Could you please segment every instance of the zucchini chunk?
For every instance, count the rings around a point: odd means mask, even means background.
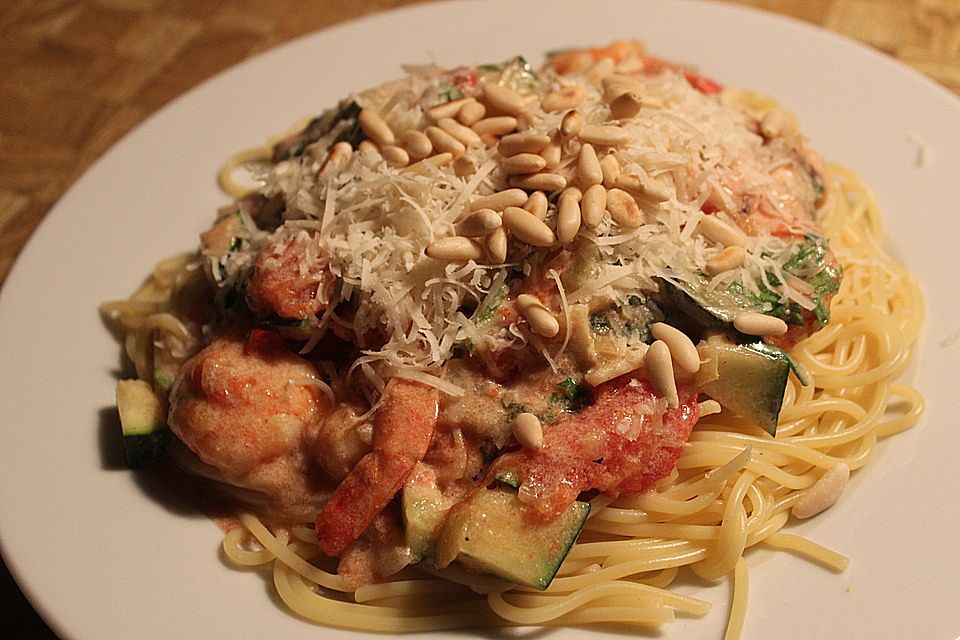
[[[521,516],[521,505],[516,492],[505,486],[492,489],[482,489],[454,507],[440,532],[437,543],[437,566],[442,568],[454,560],[470,569],[492,574],[516,584],[543,590],[549,585],[580,531],[590,510],[590,503],[577,501],[557,519],[544,523],[526,522]]]
[[[129,467],[134,468],[142,466],[165,455],[171,438],[171,433],[166,422],[166,414],[161,401],[148,383],[142,380],[119,380],[116,386],[116,399],[121,425],[126,460]]]
[[[706,362],[698,378],[703,392],[731,411],[756,423],[772,435],[776,434],[779,413],[782,405],[784,392],[792,362],[788,354],[780,349],[759,341],[741,344],[734,342],[729,336],[714,332],[698,345],[701,360]]]
[[[443,516],[450,507],[449,501],[435,484],[431,483],[409,481],[403,486],[402,499],[402,507],[407,543],[413,557],[413,562],[420,562],[431,555],[435,532]]]

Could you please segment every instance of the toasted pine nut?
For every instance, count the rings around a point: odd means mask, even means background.
[[[696,373],[700,368],[700,361],[699,354],[695,346],[688,336],[678,329],[666,323],[658,322],[651,325],[651,332],[655,339],[662,341],[666,344],[674,361],[679,365],[681,369],[689,373]]]
[[[370,109],[362,109],[358,116],[358,124],[365,134],[370,139],[379,146],[383,146],[393,144],[395,140],[395,136],[390,128],[380,115]]]
[[[713,215],[703,215],[697,224],[696,231],[713,242],[727,246],[745,246],[747,243],[747,238],[743,231],[736,227],[720,219]]]
[[[621,174],[621,168],[619,163],[615,156],[610,154],[600,160],[601,169],[603,174],[603,185],[609,189],[616,186],[616,178]]]
[[[574,239],[579,231],[581,224],[581,207],[575,194],[567,193],[571,190],[567,190],[560,197],[559,202],[556,233],[558,241],[562,244],[566,244]]]
[[[464,144],[442,129],[437,126],[430,126],[425,129],[426,134],[433,144],[434,148],[440,152],[449,152],[456,158],[466,152],[466,148]]]
[[[536,191],[530,195],[523,207],[526,210],[533,214],[539,220],[544,220],[548,209],[548,199],[543,191]]]
[[[471,154],[464,154],[454,160],[453,165],[454,171],[457,176],[461,178],[471,176],[476,173],[478,160]]]
[[[603,179],[603,174],[600,162],[593,146],[588,143],[583,143],[581,147],[578,158],[577,165],[577,177],[580,184],[584,189],[602,183]]]
[[[410,160],[409,155],[405,150],[398,146],[392,145],[387,145],[382,148],[381,153],[385,160],[390,166],[397,167],[402,167],[407,165]]]
[[[594,387],[620,376],[631,372],[642,366],[648,349],[647,345],[641,343],[637,348],[630,351],[622,357],[605,361],[600,364],[590,368],[585,375],[584,381]]]
[[[726,247],[706,263],[705,270],[708,275],[716,275],[738,267],[742,264],[746,256],[746,251],[742,246],[732,245]]]
[[[642,105],[641,95],[635,91],[627,91],[614,98],[609,104],[611,113],[611,118],[615,120],[629,119],[634,117],[640,112]]]
[[[471,97],[465,97],[432,106],[426,110],[426,114],[429,120],[436,123],[445,118],[452,118],[457,115],[463,106],[470,103],[475,103],[475,99]]]
[[[583,224],[590,228],[594,228],[602,221],[604,212],[606,209],[607,191],[603,185],[596,184],[590,187],[584,192],[581,202],[581,215]]]
[[[438,168],[450,163],[453,158],[453,154],[446,152],[433,155],[407,166],[406,170],[418,173],[425,171],[431,168]]]
[[[630,92],[640,93],[641,83],[633,77],[625,74],[614,73],[603,78],[602,83],[605,101],[609,103],[621,95]]]
[[[679,399],[676,385],[670,351],[666,343],[661,340],[656,340],[650,347],[644,360],[645,368],[651,383],[658,395],[665,398],[669,407],[674,408],[679,407]]]
[[[734,320],[734,327],[739,331],[745,334],[760,336],[779,336],[787,333],[788,327],[785,321],[777,317],[755,312],[745,312],[738,315]]]
[[[470,214],[456,225],[456,231],[460,236],[469,237],[480,237],[488,234],[502,226],[502,221],[500,215],[496,212],[490,209],[480,209]]]
[[[526,103],[523,97],[511,89],[500,85],[495,82],[487,82],[482,85],[484,97],[489,105],[505,114],[513,116],[517,116],[526,110]]]
[[[714,400],[710,399],[698,403],[699,411],[699,417],[703,417],[721,413],[722,409],[721,405]]]
[[[493,209],[495,211],[501,211],[510,206],[519,207],[526,203],[528,196],[526,192],[521,189],[506,189],[477,199],[467,205],[468,210],[475,210],[483,208]]]
[[[491,134],[499,136],[508,134],[516,130],[518,123],[515,117],[509,116],[499,116],[497,117],[490,117],[484,118],[474,123],[471,127],[478,135]]]
[[[544,439],[542,426],[540,421],[535,414],[526,412],[522,412],[515,417],[512,426],[512,433],[519,444],[526,449],[537,451],[542,448]]]
[[[505,229],[501,226],[496,229],[484,238],[484,243],[487,251],[490,258],[493,263],[498,264],[505,262],[507,255],[507,235]]]
[[[358,152],[362,154],[380,154],[379,146],[369,139],[363,139],[358,145]]]
[[[454,261],[461,261],[478,260],[483,254],[481,246],[475,241],[469,238],[461,236],[452,236],[436,240],[428,245],[425,252],[428,257],[439,260]]]
[[[504,158],[501,162],[501,167],[504,172],[509,175],[518,174],[530,174],[535,173],[545,168],[547,163],[545,159],[539,155],[528,153],[522,153]]]
[[[489,148],[494,147],[499,143],[499,136],[491,133],[483,133],[479,134],[482,142],[485,148]]]
[[[576,110],[570,110],[562,118],[560,126],[560,133],[565,139],[579,134],[583,127],[584,121],[581,113]]]
[[[555,132],[550,143],[542,150],[541,150],[539,155],[546,161],[545,169],[552,170],[558,166],[562,157],[562,149],[559,140],[559,136],[558,132]]]
[[[795,517],[802,519],[811,517],[823,511],[836,503],[848,484],[850,473],[850,468],[846,463],[840,462],[828,469],[813,485],[808,488],[792,507],[791,514]]]
[[[553,315],[537,297],[527,294],[520,294],[517,299],[517,305],[518,309],[530,325],[534,332],[547,337],[554,337],[559,331],[559,323]]]
[[[505,227],[519,239],[534,246],[547,247],[553,245],[556,239],[553,231],[533,214],[519,207],[511,206],[504,209],[502,220]]]
[[[669,189],[643,174],[621,174],[615,180],[617,187],[649,200],[656,202],[663,202],[669,200],[672,194]]]
[[[521,153],[538,153],[548,145],[551,141],[550,135],[542,134],[521,133],[509,134],[503,137],[498,144],[497,149],[501,156],[507,157]]]
[[[586,125],[581,130],[577,137],[583,142],[603,146],[615,146],[623,144],[629,141],[631,137],[628,131],[620,127],[612,125]]]
[[[561,193],[560,197],[573,197],[578,203],[582,200],[583,196],[583,192],[579,188],[575,187],[568,187]]]
[[[333,145],[320,167],[317,173],[317,178],[319,179],[329,175],[336,174],[344,165],[351,155],[353,150],[351,144],[345,141],[341,141]]]
[[[562,189],[566,186],[567,182],[565,177],[559,174],[551,173],[537,173],[528,175],[518,176],[511,177],[509,181],[511,186],[529,190],[557,191]]]
[[[486,108],[480,103],[475,101],[471,101],[464,104],[457,113],[456,118],[459,122],[466,126],[471,126],[483,118],[486,112]]]
[[[546,112],[559,112],[564,110],[576,108],[580,103],[584,97],[585,91],[582,86],[571,86],[564,87],[555,92],[551,93],[542,100],[541,105],[542,109]]]
[[[517,116],[518,124],[518,131],[522,132],[526,132],[535,127],[541,122],[542,118],[531,111],[527,110]]]
[[[429,138],[421,131],[414,129],[410,129],[401,133],[398,137],[397,144],[407,152],[411,158],[419,160],[429,156],[433,150],[433,146]]]
[[[626,192],[616,188],[607,191],[606,207],[614,221],[624,228],[636,228],[642,225],[643,221],[640,208],[633,196]]]
[[[760,123],[760,130],[764,137],[769,138],[777,137],[793,133],[792,123],[789,117],[780,109],[775,108],[766,112],[762,117]]]
[[[473,130],[451,118],[443,118],[436,123],[443,130],[466,146],[480,146],[482,143],[479,135],[474,132]]]

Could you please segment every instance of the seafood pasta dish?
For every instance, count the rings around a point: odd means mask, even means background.
[[[839,572],[847,558],[788,531],[791,522],[816,515],[838,501],[850,475],[868,462],[877,440],[913,425],[923,409],[920,394],[898,381],[922,322],[923,301],[913,276],[884,252],[881,220],[871,194],[852,172],[826,164],[809,146],[791,115],[771,99],[649,55],[640,43],[617,42],[604,48],[555,51],[538,70],[521,58],[477,66],[407,66],[404,78],[354,94],[261,149],[237,154],[220,172],[221,185],[234,201],[220,209],[193,252],[163,260],[133,297],[101,306],[122,337],[136,377],[117,383],[117,402],[130,466],[175,464],[228,504],[223,551],[236,566],[264,566],[285,606],[303,618],[330,626],[396,632],[482,626],[620,624],[653,625],[707,613],[710,603],[668,589],[683,574],[734,582],[726,637],[738,637],[746,615],[748,548],[786,548]],[[260,187],[248,192],[237,178],[246,171]]]

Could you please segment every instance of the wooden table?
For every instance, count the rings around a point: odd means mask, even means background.
[[[364,2],[273,0],[264,3],[239,0],[5,0],[0,11],[0,172],[0,286],[22,247],[58,198],[115,141],[169,101],[209,77],[242,60],[298,36],[355,18],[419,1],[415,0],[368,0]],[[731,0],[794,17],[858,39],[914,67],[960,95],[960,0]],[[0,636],[46,639],[55,637],[28,605],[3,566],[0,578]]]

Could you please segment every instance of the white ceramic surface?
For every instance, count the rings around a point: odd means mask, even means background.
[[[794,529],[851,557],[849,571],[836,575],[784,553],[753,553],[746,638],[955,638],[960,631],[956,593],[960,583],[960,502],[955,493],[960,447],[954,401],[960,367],[957,216],[960,199],[960,101],[915,72],[857,44],[797,22],[724,5],[649,0],[645,2],[518,3],[490,1],[417,6],[308,36],[233,68],[166,107],[114,147],[59,202],[26,247],[0,295],[0,539],[5,558],[26,593],[59,634],[76,639],[183,638],[342,638],[347,634],[304,623],[276,606],[261,575],[228,570],[218,557],[219,531],[208,521],[158,493],[153,482],[107,464],[101,447],[112,406],[120,350],[98,318],[97,303],[129,294],[158,258],[195,246],[196,236],[224,200],[213,180],[221,161],[234,151],[257,144],[304,115],[319,112],[347,92],[395,77],[401,61],[451,64],[501,60],[518,52],[538,61],[542,52],[559,46],[608,42],[615,38],[640,38],[659,56],[695,64],[720,81],[764,90],[795,112],[813,144],[825,157],[857,169],[876,189],[896,252],[918,273],[928,300],[928,316],[917,355],[916,382],[927,398],[928,410],[919,427],[883,443],[867,470],[856,475],[841,502],[829,512]],[[704,619],[681,619],[656,637],[695,639],[720,638],[730,589],[722,583],[708,590],[685,587],[716,604]],[[566,630],[550,633],[557,638],[611,637],[604,633]],[[931,152],[927,165],[918,167],[916,139],[928,142]],[[455,635],[489,637],[490,633],[462,632]]]

